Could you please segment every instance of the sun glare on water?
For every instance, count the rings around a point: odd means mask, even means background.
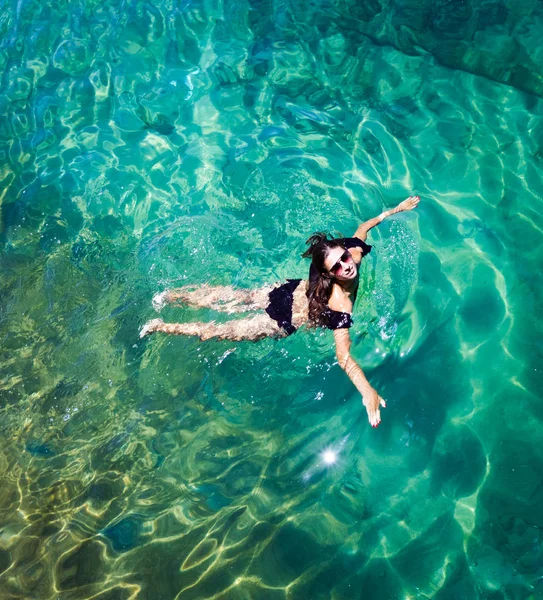
[[[322,457],[323,461],[328,465],[332,465],[337,461],[337,457],[336,453],[332,450],[328,449],[323,452]]]

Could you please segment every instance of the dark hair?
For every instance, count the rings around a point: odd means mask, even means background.
[[[325,313],[333,289],[334,279],[324,266],[325,261],[330,249],[337,247],[345,248],[343,238],[334,238],[323,232],[316,232],[305,242],[310,246],[301,256],[312,259],[309,276],[308,288],[306,293],[309,302],[308,319],[308,324],[310,327],[325,326],[327,321],[324,313]]]

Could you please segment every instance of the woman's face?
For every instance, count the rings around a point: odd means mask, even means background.
[[[348,250],[338,246],[330,249],[324,263],[325,269],[338,281],[349,281],[355,279],[358,273],[357,266]]]

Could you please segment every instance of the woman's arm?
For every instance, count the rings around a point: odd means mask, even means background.
[[[336,355],[340,366],[347,374],[357,389],[361,394],[363,399],[363,403],[367,410],[369,422],[373,427],[377,427],[381,420],[380,415],[380,406],[386,407],[386,403],[369,383],[360,367],[350,355],[351,340],[348,329],[338,329],[334,331],[334,336],[336,347]]]
[[[382,222],[386,218],[396,213],[414,209],[418,204],[420,200],[420,196],[409,196],[406,200],[402,201],[399,205],[392,209],[385,211],[376,217],[369,220],[361,224],[353,236],[365,241],[369,230]]]

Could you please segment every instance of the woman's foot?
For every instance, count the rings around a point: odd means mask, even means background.
[[[160,312],[163,307],[170,302],[169,291],[167,290],[160,293],[154,295],[152,301],[152,305],[156,312]]]
[[[160,326],[164,324],[163,320],[159,318],[148,321],[141,329],[139,335],[140,338],[142,338],[153,333],[158,330]]]

